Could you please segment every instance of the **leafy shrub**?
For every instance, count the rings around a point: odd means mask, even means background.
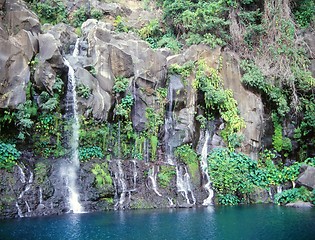
[[[116,93],[124,93],[127,89],[129,85],[129,80],[130,79],[126,78],[120,76],[115,78],[115,82],[113,88],[113,92]]]
[[[52,111],[56,110],[59,105],[59,99],[55,97],[51,97],[53,98],[50,98],[45,102],[41,105],[42,110],[49,112],[54,112]]]
[[[257,165],[257,163],[252,160],[244,154],[232,152],[226,149],[214,149],[210,154],[208,158],[209,170],[209,174],[214,188],[217,193],[224,195],[228,194],[236,196],[242,196],[251,192],[254,186],[251,177],[252,174]]]
[[[15,118],[15,123],[19,130],[19,134],[18,137],[20,140],[24,140],[26,137],[30,135],[30,130],[32,129],[34,122],[32,119],[37,113],[37,106],[33,104],[33,102],[29,100],[22,104],[19,104],[17,108],[18,110],[16,114],[15,113],[16,120]]]
[[[297,22],[301,27],[306,28],[313,22],[315,21],[315,3],[314,1],[304,0],[297,0],[293,9],[293,13],[295,18]]]
[[[11,170],[13,166],[17,165],[16,164],[16,161],[20,158],[21,152],[16,149],[15,145],[11,144],[1,143],[0,141],[0,169],[2,169]]]
[[[240,201],[237,196],[230,194],[219,194],[218,196],[218,200],[220,204],[225,205],[235,205],[239,204]]]
[[[182,45],[176,38],[173,34],[165,34],[157,41],[156,46],[162,48],[160,47],[165,47],[171,49],[174,53],[178,53],[182,48]]]
[[[97,146],[94,146],[90,147],[83,147],[79,149],[79,159],[82,161],[87,161],[93,158],[97,158],[101,159],[105,157],[104,156],[103,152],[101,148]]]
[[[91,18],[99,20],[103,15],[102,11],[101,11],[97,9],[93,8],[91,11]]]
[[[176,157],[182,162],[188,165],[191,164],[196,163],[197,161],[197,153],[192,149],[190,145],[186,144],[183,145],[178,147],[177,147],[174,152],[175,157]]]
[[[75,27],[81,27],[81,26],[83,23],[84,22],[88,19],[88,11],[86,7],[83,6],[79,8],[73,12],[72,21],[71,19],[71,24]]]
[[[31,0],[33,1],[29,1],[31,5],[32,10],[36,12],[37,16],[41,19],[41,23],[47,23],[56,24],[62,22],[67,22],[67,13],[66,8],[62,0],[49,0],[39,1]]]
[[[121,101],[121,103],[118,103],[115,108],[116,112],[115,110],[116,115],[122,117],[124,119],[129,119],[129,117],[134,100],[132,96],[133,95],[126,95]]]
[[[258,91],[259,92],[264,94],[268,97],[266,97],[267,101],[270,101],[275,107],[278,114],[282,117],[289,112],[290,109],[288,105],[287,99],[285,95],[280,88],[268,83],[260,69],[252,62],[248,61],[242,61],[241,64],[241,68],[242,68],[244,72],[243,76],[241,80],[246,86]]]
[[[275,195],[275,203],[281,205],[279,204],[283,205],[289,203],[295,202],[299,200],[306,202],[311,201],[314,197],[313,198],[313,193],[308,190],[304,187],[299,187],[301,188],[295,188],[287,190],[284,191]]]
[[[115,20],[114,23],[115,31],[120,32],[128,32],[129,30],[129,28],[125,25],[124,20],[120,15],[118,15]]]
[[[274,148],[277,152],[286,151],[285,156],[290,152],[292,151],[292,146],[291,141],[288,137],[283,137],[282,129],[283,130],[281,123],[280,125],[280,121],[277,116],[277,115],[273,113],[272,116],[272,118],[274,126],[274,133],[272,137],[272,143]]]
[[[160,28],[159,21],[156,19],[152,20],[149,23],[139,30],[139,34],[141,38],[145,40],[146,39],[150,37],[152,38],[154,37],[158,37],[162,32]]]
[[[160,170],[157,176],[158,178],[159,185],[163,188],[165,188],[169,187],[171,181],[176,175],[175,167],[173,166],[168,166],[164,165],[160,167]]]
[[[105,161],[104,163],[98,164],[93,164],[93,168],[91,170],[94,175],[95,175],[95,182],[97,187],[103,187],[105,184],[112,185],[112,179],[109,172],[108,167],[108,165]]]
[[[190,44],[197,40],[192,41],[192,35],[196,40],[197,38],[199,43],[206,39],[209,34],[213,35],[215,39],[228,39],[227,28],[229,24],[226,18],[230,3],[230,1],[209,1],[203,0],[195,1],[183,0],[185,1],[177,0],[167,0],[163,1],[164,19],[166,23],[167,23],[174,32],[175,35],[183,35],[188,32],[190,36]]]
[[[91,89],[87,86],[83,84],[79,84],[76,88],[76,91],[78,95],[79,96],[83,98],[88,99],[91,95]]]

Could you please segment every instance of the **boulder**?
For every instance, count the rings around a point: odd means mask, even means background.
[[[158,87],[165,86],[166,76],[166,57],[159,52],[153,51],[146,43],[133,34],[119,33],[112,32],[109,25],[95,20],[88,20],[82,25],[83,41],[88,42],[87,57],[91,59],[90,64],[96,71],[95,79],[98,86],[98,91],[93,91],[93,95],[101,93],[102,97],[107,101],[104,105],[106,109],[93,108],[93,115],[98,116],[102,115],[105,120],[108,113],[113,106],[111,101],[112,91],[116,77],[124,77],[129,79],[129,84],[128,93],[133,92],[135,102],[132,117],[135,128],[139,130],[143,130],[145,126],[145,108],[148,107],[158,108],[157,97],[153,94]]]
[[[30,78],[30,70],[28,64],[28,60],[25,56],[22,50],[19,46],[16,46],[11,42],[7,40],[0,40],[0,69],[1,73],[0,80],[0,108],[5,108],[9,107],[14,108],[21,103],[24,103],[26,99],[26,95],[25,90]]]
[[[0,80],[0,108],[15,108],[20,104],[25,102],[26,98],[26,92],[25,94],[26,87],[30,79],[30,74],[29,63],[34,56],[38,51],[38,46],[37,37],[40,31],[40,25],[37,16],[28,9],[24,1],[16,0],[0,1],[1,10],[5,12],[4,18],[0,18],[0,69],[1,73]]]
[[[23,29],[30,32],[34,34],[38,34],[40,31],[40,24],[37,16],[31,11],[28,8],[24,1],[20,0],[6,0],[5,2],[5,6],[4,6],[6,13],[4,19],[8,27],[7,28],[9,32],[10,35],[14,35],[18,33],[19,31]]]
[[[301,170],[303,171],[299,176],[296,182],[299,185],[304,186],[310,189],[315,189],[315,167],[307,166],[303,166]]]

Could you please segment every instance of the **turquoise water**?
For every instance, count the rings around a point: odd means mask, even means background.
[[[243,239],[258,240],[263,239],[274,240],[289,239],[300,240],[310,240],[315,239],[315,209],[297,209],[265,205],[247,206],[204,208],[193,209],[153,210],[143,210],[80,214],[72,214],[60,216],[16,219],[4,220],[0,220],[0,240],[10,239],[29,240],[47,240],[52,239],[56,240],[81,239],[95,240],[110,239],[182,239],[221,239]]]

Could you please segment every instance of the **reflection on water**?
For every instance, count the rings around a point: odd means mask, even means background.
[[[187,209],[148,210],[130,211],[120,211],[100,213],[82,214],[70,214],[61,216],[4,220],[0,220],[0,240],[15,239],[32,240],[41,239],[50,240],[69,239],[82,240],[80,239],[96,240],[109,239],[113,240],[118,239],[176,239],[212,239],[216,240],[229,239],[258,239],[278,240],[285,239],[314,239],[315,233],[315,209],[296,209],[266,205],[256,206],[214,207]]]

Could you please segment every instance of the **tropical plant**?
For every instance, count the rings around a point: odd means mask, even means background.
[[[119,76],[115,78],[115,82],[113,88],[113,92],[116,93],[124,93],[127,89],[129,85],[129,79],[124,77]]]
[[[92,92],[92,90],[87,86],[83,84],[78,84],[76,88],[76,91],[78,95],[79,96],[83,98],[87,99],[91,96]]]
[[[62,22],[68,23],[67,22],[67,12],[66,7],[63,2],[62,0],[45,0],[41,1],[31,0],[27,2],[29,2],[33,11],[35,11],[37,15],[40,19],[42,23],[47,23],[56,24]]]
[[[176,175],[175,167],[174,166],[170,166],[162,165],[157,175],[159,184],[162,188],[166,188],[170,186],[170,183],[171,181]]]
[[[0,169],[5,169],[10,171],[12,168],[12,167],[16,165],[17,161],[20,157],[21,153],[16,149],[15,145],[11,144],[8,144],[0,142]]]
[[[95,182],[96,186],[100,188],[106,185],[106,184],[111,185],[112,185],[112,179],[109,172],[108,167],[108,163],[104,162],[105,163],[97,164],[98,163],[93,164],[93,168],[91,170],[92,172],[95,176]]]
[[[299,187],[301,188],[295,188],[287,190],[284,191],[275,195],[275,203],[281,205],[279,204],[283,205],[289,203],[295,202],[299,200],[306,202],[310,201],[314,198],[313,193],[304,187]]]
[[[85,147],[79,148],[79,157],[80,161],[87,161],[92,159],[95,158],[101,159],[105,157],[104,156],[103,152],[101,148],[97,146],[93,146],[89,147]]]

